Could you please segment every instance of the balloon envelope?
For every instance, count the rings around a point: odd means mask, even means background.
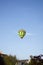
[[[26,32],[26,31],[22,29],[18,31],[18,34],[21,39],[25,36]]]

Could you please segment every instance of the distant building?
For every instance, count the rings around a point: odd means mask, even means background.
[[[24,65],[25,63],[29,63],[29,60],[27,59],[25,60],[17,60],[19,61],[15,64],[18,65]]]

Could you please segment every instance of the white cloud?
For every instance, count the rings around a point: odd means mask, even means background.
[[[26,33],[26,35],[32,36],[32,34],[30,33]]]

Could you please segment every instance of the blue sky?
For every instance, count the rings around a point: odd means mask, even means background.
[[[9,54],[16,55],[18,59],[25,59],[29,58],[30,55],[36,55],[43,54],[43,0],[0,0],[0,51],[1,51],[6,54]],[[22,39],[20,39],[20,38],[17,33],[18,33],[18,29],[19,30],[22,29],[26,30],[26,33],[30,33],[32,35],[27,35]]]

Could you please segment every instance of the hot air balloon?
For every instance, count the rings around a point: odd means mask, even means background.
[[[22,29],[18,31],[18,34],[21,39],[23,39],[24,35],[25,37],[26,31]]]

